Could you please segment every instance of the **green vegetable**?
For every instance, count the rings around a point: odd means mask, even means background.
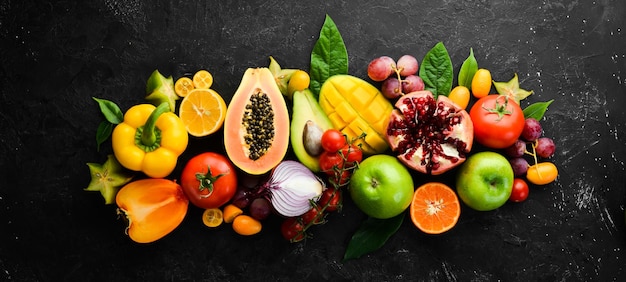
[[[543,117],[548,107],[554,100],[553,99],[545,102],[537,102],[530,105],[523,109],[524,117],[527,118],[534,118],[537,120],[541,120]]]
[[[474,56],[473,50],[474,49],[470,48],[470,53],[463,63],[460,69],[458,76],[458,85],[466,87],[471,90],[471,85],[474,75],[478,69],[478,64]]]
[[[124,169],[113,155],[108,155],[107,160],[104,164],[90,163],[86,163],[90,170],[91,180],[88,187],[83,190],[88,191],[99,191],[105,200],[105,204],[114,204],[117,193],[121,187],[132,180],[133,176],[128,170]]]
[[[387,219],[378,219],[370,217],[366,219],[352,237],[347,247],[344,257],[344,261],[347,260],[357,258],[381,248],[391,236],[396,233],[399,228],[402,224],[405,214],[402,213],[397,216]]]
[[[97,130],[96,137],[97,147],[97,151],[99,151],[100,145],[104,142],[111,136],[113,129],[113,125],[121,123],[123,120],[123,114],[119,107],[113,102],[105,99],[101,99],[92,97],[98,104],[100,109],[106,120],[100,123]]]
[[[493,82],[494,85],[497,91],[500,95],[504,95],[509,97],[514,100],[519,104],[519,102],[534,93],[530,91],[520,88],[517,73],[511,80],[507,82]]]
[[[425,85],[425,89],[431,91],[436,99],[438,95],[447,96],[451,90],[453,78],[453,66],[447,50],[442,42],[439,42],[426,54],[420,67],[419,74]]]
[[[313,92],[316,99],[317,99],[322,85],[326,79],[334,75],[348,73],[348,56],[346,47],[340,33],[332,19],[327,14],[325,20],[321,29],[319,37],[311,53],[310,66],[310,88]]]
[[[147,96],[144,98],[148,101],[153,105],[158,106],[166,101],[168,103],[170,111],[175,112],[176,107],[176,101],[180,98],[175,92],[174,86],[174,82],[172,76],[166,77],[161,74],[158,70],[155,70],[148,79],[146,83],[146,92]]]

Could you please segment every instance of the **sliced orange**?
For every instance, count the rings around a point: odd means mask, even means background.
[[[213,80],[211,73],[205,70],[198,70],[193,76],[193,84],[195,88],[200,89],[208,89],[212,86]]]
[[[429,182],[417,188],[414,194],[410,207],[410,212],[411,218],[416,227],[422,231],[429,234],[440,234],[449,230],[457,224],[461,211],[459,201],[455,191],[443,183],[435,182]]]
[[[228,223],[232,223],[236,217],[242,214],[243,214],[243,210],[233,204],[228,204],[228,205],[224,207],[223,212],[224,218],[224,222]]]
[[[179,112],[179,116],[185,125],[187,130],[190,135],[198,137],[206,136],[215,132],[222,127],[225,117],[227,106],[221,95],[211,89],[194,89],[187,94],[183,99],[180,105]]]
[[[222,211],[218,208],[210,208],[212,209],[207,209],[203,212],[202,219],[204,224],[208,227],[216,227],[222,224],[223,220],[223,215]]]
[[[194,89],[194,85],[192,79],[191,79],[187,77],[181,77],[176,81],[174,86],[175,92],[178,96],[183,97],[185,97],[190,91]]]

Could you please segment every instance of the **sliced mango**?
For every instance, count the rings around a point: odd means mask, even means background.
[[[329,118],[334,128],[340,130],[351,139],[356,138],[365,133],[365,138],[360,139],[354,144],[361,145],[364,155],[371,155],[381,153],[388,149],[388,145],[386,141],[385,134],[386,129],[393,106],[388,99],[386,99],[378,89],[369,83],[359,78],[349,75],[336,75],[327,79],[322,86],[319,95],[319,103],[322,108]]]

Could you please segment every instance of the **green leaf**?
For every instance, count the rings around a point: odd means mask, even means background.
[[[523,109],[524,117],[527,118],[534,118],[537,120],[541,120],[543,117],[548,107],[554,100],[553,99],[545,102],[537,102],[530,105]]]
[[[113,124],[118,124],[122,122],[123,120],[123,114],[119,107],[113,102],[105,99],[101,99],[93,97],[92,97],[98,104],[102,113],[103,114],[107,121]]]
[[[419,76],[423,79],[426,90],[430,90],[436,98],[439,95],[447,96],[451,90],[453,78],[453,66],[447,50],[442,42],[439,42],[426,54],[420,67]]]
[[[394,234],[395,234],[401,225],[404,219],[404,212],[399,215],[388,219],[378,219],[370,217],[366,219],[352,237],[347,247],[344,257],[344,261],[347,260],[361,257],[361,256],[377,250],[384,245],[389,238]]]
[[[474,55],[472,47],[470,49],[470,53],[463,63],[460,69],[458,76],[458,85],[466,87],[471,90],[471,83],[475,73],[478,69],[478,64]]]
[[[322,85],[328,78],[334,75],[348,73],[348,57],[347,50],[341,35],[331,17],[327,15],[320,31],[319,37],[311,53],[310,66],[310,88],[317,99]]]
[[[99,151],[100,147],[100,145],[106,141],[111,135],[113,130],[113,124],[107,121],[102,121],[99,125],[97,130],[96,137],[97,147],[97,151]]]

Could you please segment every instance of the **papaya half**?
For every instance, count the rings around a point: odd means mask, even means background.
[[[289,144],[290,123],[288,109],[284,98],[277,85],[273,75],[268,68],[250,68],[245,71],[239,86],[228,105],[224,125],[224,140],[225,150],[230,160],[244,172],[255,175],[265,174],[280,163],[286,155]]]
[[[365,134],[364,138],[356,140],[355,144],[360,146],[365,155],[370,155],[382,153],[389,148],[386,138],[386,129],[393,106],[376,87],[361,79],[350,75],[334,75],[327,79],[323,84],[320,90],[319,97],[319,104],[330,120],[334,128],[340,130],[351,140]]]

